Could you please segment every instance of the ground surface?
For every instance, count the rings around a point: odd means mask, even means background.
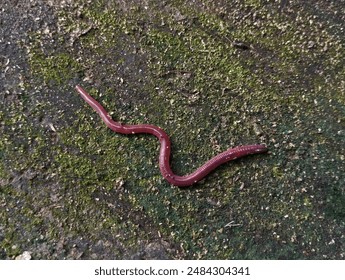
[[[1,0],[0,19],[0,259],[30,256],[39,259],[345,259],[345,104],[344,1],[321,0],[309,5],[304,1],[198,1],[159,0],[125,1],[77,1]],[[192,188],[182,189],[171,186],[162,179],[157,164],[158,145],[156,139],[147,135],[128,137],[111,132],[73,90],[79,82],[110,111],[114,119],[127,123],[151,123],[163,127],[171,137],[173,145],[172,168],[181,175],[191,172],[212,156],[232,146],[264,142],[269,148],[270,153],[245,158],[226,164]]]

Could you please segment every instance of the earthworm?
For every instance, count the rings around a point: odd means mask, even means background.
[[[224,163],[247,155],[254,154],[263,153],[269,150],[263,145],[252,145],[238,146],[227,150],[215,156],[193,172],[187,175],[181,176],[174,174],[170,166],[171,143],[167,134],[163,129],[157,126],[148,124],[126,125],[113,121],[105,109],[80,86],[77,84],[76,89],[83,99],[97,112],[108,128],[109,128],[115,132],[122,134],[141,134],[139,133],[151,134],[157,137],[160,143],[159,162],[159,167],[162,175],[170,184],[181,187],[184,186],[191,186],[199,181],[220,165]]]

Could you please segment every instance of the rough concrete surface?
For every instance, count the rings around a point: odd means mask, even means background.
[[[345,62],[344,43],[345,1],[282,1],[266,0],[218,1],[142,0],[138,1],[76,0],[0,0],[0,259],[345,259]],[[234,146],[264,142],[269,147],[269,153],[246,157],[223,165],[193,187],[179,188],[169,185],[160,174],[157,161],[158,141],[149,135],[120,136],[107,129],[98,116],[78,95],[73,88],[79,83],[104,105],[114,119],[130,124],[151,123],[166,129],[172,140],[172,168],[179,174],[187,174],[218,153]]]

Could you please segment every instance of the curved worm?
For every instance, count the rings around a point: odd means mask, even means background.
[[[159,127],[150,124],[126,125],[113,121],[105,109],[80,86],[77,84],[76,89],[83,99],[96,111],[107,126],[109,128],[115,132],[122,134],[137,134],[142,133],[151,134],[157,137],[160,142],[159,165],[160,170],[164,178],[171,184],[177,186],[189,186],[198,182],[220,165],[224,163],[247,155],[254,154],[263,153],[269,150],[263,145],[252,145],[240,146],[229,149],[217,155],[190,174],[182,176],[179,176],[173,173],[170,166],[170,162],[171,144],[168,136],[164,130]]]

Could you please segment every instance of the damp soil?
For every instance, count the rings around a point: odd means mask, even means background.
[[[345,1],[322,0],[312,5],[302,1],[222,1],[172,1],[152,0],[144,1],[1,0],[0,12],[0,259],[30,258],[35,259],[345,259],[345,62],[344,43]],[[149,123],[160,126],[170,135],[172,143],[172,169],[179,174],[190,173],[211,157],[233,146],[257,143],[267,144],[269,153],[246,157],[223,165],[193,187],[180,188],[169,185],[160,174],[157,161],[158,141],[150,135],[120,136],[107,129],[98,116],[78,95],[73,87],[78,84],[82,85],[108,110],[114,119],[128,124]]]

